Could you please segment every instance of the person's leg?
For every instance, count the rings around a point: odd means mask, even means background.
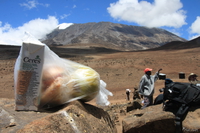
[[[130,99],[130,94],[128,94],[128,102]]]
[[[127,98],[128,102],[129,100],[129,94],[130,96],[129,92],[126,92]]]
[[[143,109],[151,105],[153,105],[153,96],[144,96],[144,104],[142,108]]]
[[[149,101],[149,105],[147,106],[153,105],[153,94],[152,96],[148,96]]]
[[[140,109],[143,109],[149,106],[150,102],[149,97],[145,96],[143,96],[144,104],[143,102],[143,107]]]

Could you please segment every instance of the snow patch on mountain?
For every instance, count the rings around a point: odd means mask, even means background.
[[[65,29],[70,26],[74,24],[72,23],[63,23],[58,25],[58,29],[63,30],[61,29]]]

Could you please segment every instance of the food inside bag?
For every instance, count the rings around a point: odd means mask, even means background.
[[[48,63],[45,63],[44,65],[42,77],[42,82],[41,99],[40,106],[44,108],[52,107],[63,104],[64,103],[78,99],[80,99],[85,102],[89,101],[96,97],[96,96],[99,91],[100,81],[99,74],[92,69],[88,67],[76,63],[69,60],[59,60],[61,61],[59,66],[59,61],[57,61],[57,64],[51,63],[53,65],[47,65]],[[71,64],[71,66],[67,65],[65,67],[65,63]]]
[[[17,87],[19,83],[28,85],[27,90],[36,92],[34,98],[31,96],[29,96],[29,105],[24,105],[20,108],[16,108],[16,110],[35,110],[51,108],[78,99],[84,102],[89,101],[97,97],[97,104],[102,105],[108,105],[109,103],[107,99],[108,95],[112,96],[112,93],[106,90],[106,83],[100,79],[100,75],[96,71],[89,67],[70,60],[65,59],[61,58],[56,54],[52,51],[50,49],[47,45],[44,45],[44,55],[42,67],[41,71],[37,71],[40,73],[37,76],[39,83],[33,87],[36,82],[34,77],[31,82],[27,80],[22,81],[19,75],[19,67],[15,66],[15,81],[15,90],[21,90],[21,88]],[[27,98],[23,95],[18,96],[16,92],[16,100],[22,101]],[[18,58],[18,62],[23,62],[22,54],[20,54]],[[34,105],[35,108],[30,108],[30,103]],[[29,51],[20,51],[20,53],[26,53]],[[16,107],[19,107],[19,102],[16,102]],[[30,43],[29,43],[29,46],[35,45]],[[24,76],[24,80],[25,78],[27,76]],[[23,50],[23,44],[22,47]]]

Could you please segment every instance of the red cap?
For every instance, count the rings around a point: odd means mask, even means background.
[[[145,72],[152,71],[152,69],[150,68],[145,68],[144,72],[147,73]]]

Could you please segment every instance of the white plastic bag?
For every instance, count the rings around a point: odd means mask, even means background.
[[[59,105],[78,99],[80,99],[84,101],[89,101],[93,99],[97,94],[99,92],[100,80],[99,74],[91,68],[72,61],[58,57],[54,52],[50,50],[48,46],[46,46],[45,49],[45,59],[43,67],[42,79],[41,98],[40,106],[43,107],[43,106],[48,107],[53,107]]]
[[[79,99],[82,101],[86,102],[91,100],[97,97],[97,104],[99,104],[105,106],[109,104],[108,99],[108,95],[112,95],[112,93],[107,90],[106,89],[106,83],[101,80],[100,81],[100,76],[96,71],[89,67],[75,62],[70,60],[61,58],[52,51],[50,50],[48,46],[46,46],[45,49],[45,59],[43,67],[42,79],[41,98],[40,106],[45,108],[46,107],[52,107],[66,103],[75,100]]]
[[[96,98],[96,103],[101,106],[107,106],[111,103],[108,101],[108,96],[113,96],[113,94],[109,91],[106,89],[106,83],[102,80],[100,80],[100,89],[98,94]]]
[[[32,78],[31,77],[31,81],[32,86],[29,82],[23,83],[29,84],[28,88],[29,92],[33,91],[37,92],[33,99],[31,95],[25,98],[24,99],[24,95],[18,97],[18,101],[25,99],[31,99],[33,105],[38,109],[27,107],[16,110],[35,110],[39,109],[50,108],[64,104],[78,99],[85,102],[89,101],[96,98],[97,104],[104,106],[109,105],[108,95],[112,96],[112,93],[106,89],[106,83],[100,79],[100,75],[96,71],[89,67],[67,59],[61,58],[51,50],[48,46],[44,44],[44,48],[42,69],[39,74]],[[23,61],[21,53],[29,53],[31,49],[30,49],[35,43],[39,43],[43,45],[40,41],[32,43],[29,38],[29,47],[24,51],[20,51],[20,54],[16,62],[14,75],[15,83],[15,90],[17,90],[17,84],[19,84],[19,78],[18,74],[19,68],[18,63]],[[40,82],[34,86],[35,81],[34,81],[36,76]]]

